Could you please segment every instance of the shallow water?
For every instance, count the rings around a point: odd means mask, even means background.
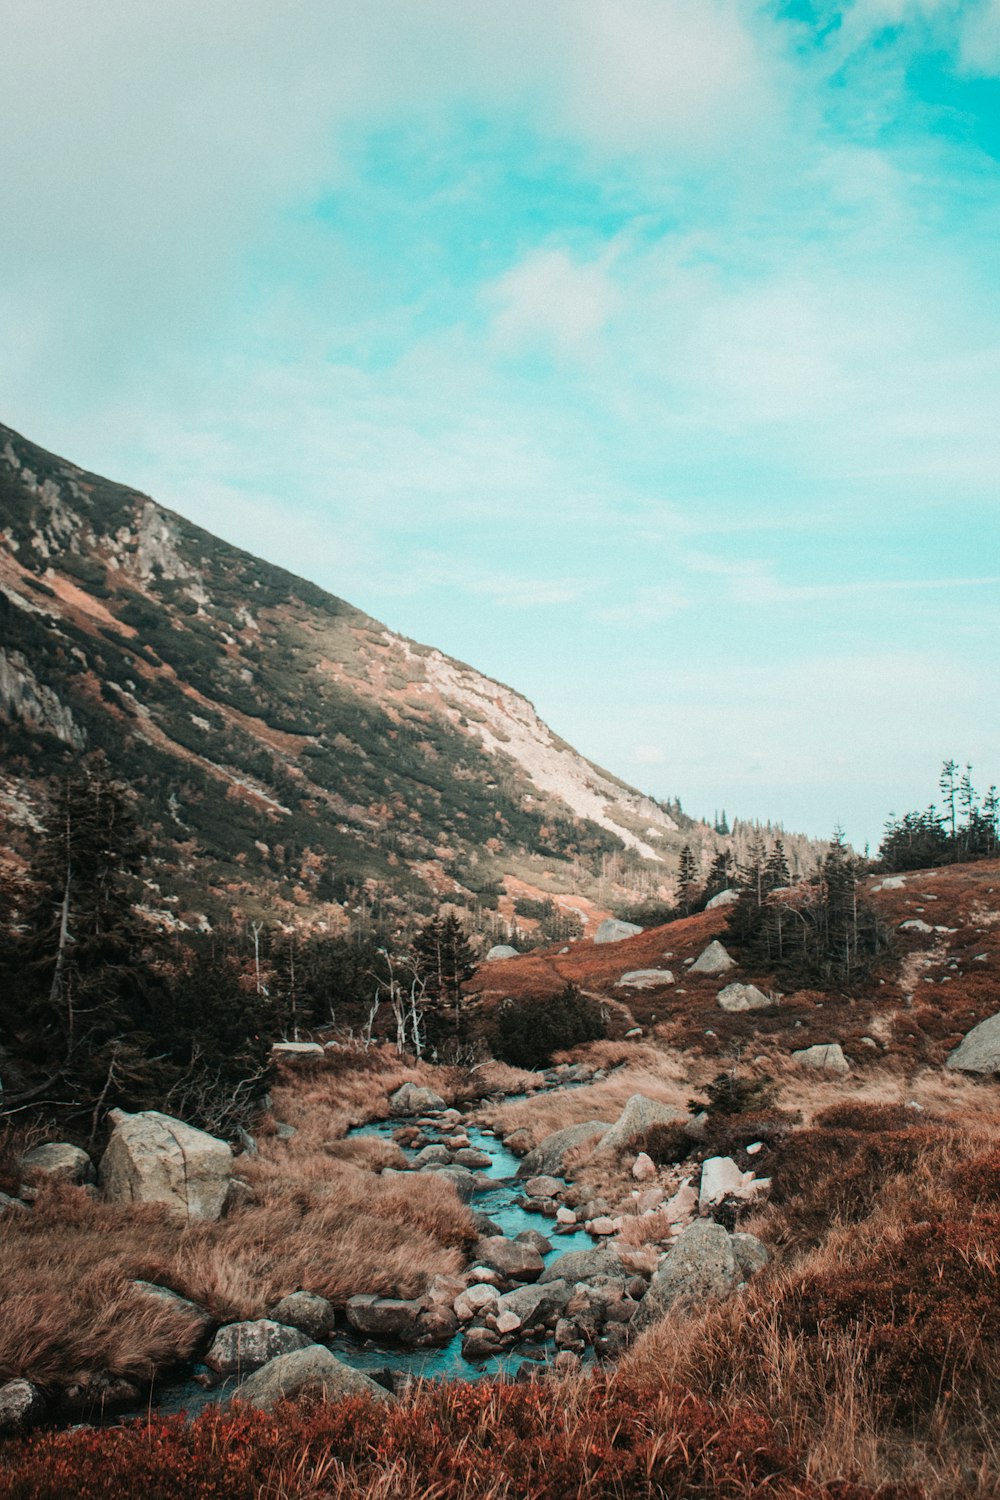
[[[462,1357],[462,1329],[444,1348],[412,1349],[366,1340],[346,1329],[339,1329],[327,1343],[332,1352],[345,1363],[365,1373],[400,1372],[415,1377],[473,1381],[502,1373],[514,1374],[522,1364],[545,1355],[543,1348],[526,1343],[493,1359],[471,1363]],[[469,1207],[488,1215],[509,1239],[527,1229],[536,1229],[552,1241],[553,1249],[543,1257],[546,1266],[565,1252],[593,1248],[595,1239],[581,1228],[557,1234],[555,1221],[524,1210],[516,1200],[523,1196],[523,1181],[515,1178],[520,1162],[492,1133],[462,1122],[455,1127],[468,1137],[470,1147],[489,1153],[492,1163],[478,1172],[492,1181],[489,1187],[476,1192]],[[207,1390],[193,1376],[208,1371],[202,1366],[189,1369],[182,1378],[158,1384],[141,1407],[117,1416],[116,1420],[155,1413],[166,1415],[184,1411],[192,1416],[208,1405],[228,1399],[239,1383],[234,1376]],[[396,1131],[415,1122],[397,1117],[358,1127],[350,1135],[373,1135],[391,1140]],[[422,1133],[430,1140],[437,1139],[437,1127],[425,1127]],[[403,1148],[411,1160],[419,1148]]]

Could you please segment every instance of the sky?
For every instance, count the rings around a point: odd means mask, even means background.
[[[407,635],[436,646],[526,693],[554,729],[599,764],[691,813],[767,819],[822,837],[839,823],[856,846],[877,842],[886,816],[929,803],[945,756],[973,762],[977,785],[1000,779],[1000,0],[440,0],[0,0],[0,420],[75,462],[138,488],[231,541],[313,580]]]

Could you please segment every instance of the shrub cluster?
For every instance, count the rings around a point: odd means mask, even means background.
[[[509,999],[500,1006],[495,1022],[494,1053],[502,1061],[524,1068],[544,1067],[550,1063],[554,1052],[603,1038],[606,1034],[606,1021],[598,1002],[581,994],[575,986],[568,984],[561,993],[547,1000],[527,999]]]

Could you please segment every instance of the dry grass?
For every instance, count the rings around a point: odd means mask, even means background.
[[[480,1117],[504,1135],[523,1129],[529,1133],[533,1145],[537,1145],[545,1136],[557,1130],[590,1120],[605,1120],[612,1124],[630,1096],[640,1094],[683,1111],[692,1087],[684,1063],[676,1054],[644,1048],[643,1066],[621,1068],[603,1082],[546,1094],[482,1110]]]

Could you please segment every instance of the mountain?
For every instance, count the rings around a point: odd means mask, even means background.
[[[547,902],[589,927],[610,909],[671,894],[679,847],[688,840],[707,864],[719,841],[711,829],[650,798],[585,759],[549,729],[522,695],[434,649],[409,640],[321,589],[218,539],[134,490],[84,471],[0,425],[0,814],[13,838],[36,817],[43,780],[85,752],[101,751],[139,794],[156,861],[146,905],[151,918],[175,927],[265,912],[337,929],[350,911],[384,905],[427,910],[441,900],[532,925]]]

